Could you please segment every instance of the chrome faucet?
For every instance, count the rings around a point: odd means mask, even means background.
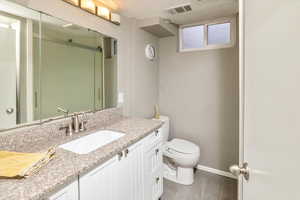
[[[58,129],[61,130],[66,129],[66,133],[70,136],[74,135],[73,134],[73,126],[72,122],[70,123],[66,126],[63,126]],[[65,108],[58,107],[57,110],[57,112],[62,112],[64,113],[64,117],[67,118],[69,115],[69,110],[67,109],[63,109]]]
[[[78,133],[86,130],[85,124],[89,121],[87,121],[86,113],[84,112],[80,113],[74,113],[73,117],[72,118],[74,130],[75,133]],[[80,115],[81,117],[82,115],[81,119],[82,118],[80,121]]]
[[[66,131],[69,136],[73,136],[73,130],[75,134],[76,133],[82,132],[86,130],[86,126],[85,126],[88,121],[87,120],[86,113],[82,112],[83,113],[75,113],[72,115],[70,123],[66,126],[60,127],[59,130],[67,129],[66,130]],[[68,110],[63,109],[59,108],[57,109],[62,112],[64,112],[68,117]],[[82,114],[82,118],[80,121],[80,117]]]
[[[74,113],[73,117],[72,118],[74,130],[75,133],[79,133],[80,131],[80,126],[79,117],[80,113]]]
[[[88,120],[87,116],[85,112],[80,113],[82,114],[82,119],[80,123],[80,130],[81,132],[86,130],[87,128],[86,129],[86,124],[88,121]]]

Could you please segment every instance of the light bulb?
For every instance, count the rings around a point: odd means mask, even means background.
[[[103,17],[107,19],[110,19],[110,10],[108,8],[104,7],[98,7],[98,14],[97,12],[98,15]]]
[[[96,12],[95,7],[96,9],[95,2],[94,4],[93,0],[82,0],[81,3],[81,7],[88,10],[89,11],[94,13]]]

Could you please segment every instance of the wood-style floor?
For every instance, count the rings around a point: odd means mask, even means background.
[[[164,179],[164,193],[161,200],[237,200],[237,180],[232,179],[198,170],[195,176],[195,183],[191,186],[186,186],[177,184]]]

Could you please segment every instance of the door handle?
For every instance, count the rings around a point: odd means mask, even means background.
[[[230,171],[233,175],[239,177],[237,176],[244,175],[242,176],[246,179],[245,180],[249,181],[250,175],[250,170],[248,166],[248,163],[244,163],[242,167],[241,167],[237,165],[233,165],[230,167]]]
[[[14,112],[14,108],[8,108],[6,111],[7,114],[12,114]]]

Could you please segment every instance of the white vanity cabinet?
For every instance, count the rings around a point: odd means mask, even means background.
[[[61,190],[53,195],[49,197],[49,200],[79,200],[78,183],[78,181],[76,181]]]
[[[79,179],[80,195],[80,199],[87,200],[96,200],[100,199],[111,200],[142,200],[144,195],[143,190],[143,143],[142,141],[133,145],[126,149],[117,156],[108,161],[102,165],[93,170]]]
[[[159,199],[163,192],[162,147],[162,138],[159,131],[156,131],[145,138],[119,153],[118,155],[86,174],[79,177],[79,180],[70,185],[49,198],[49,200],[119,200],[155,200]]]

